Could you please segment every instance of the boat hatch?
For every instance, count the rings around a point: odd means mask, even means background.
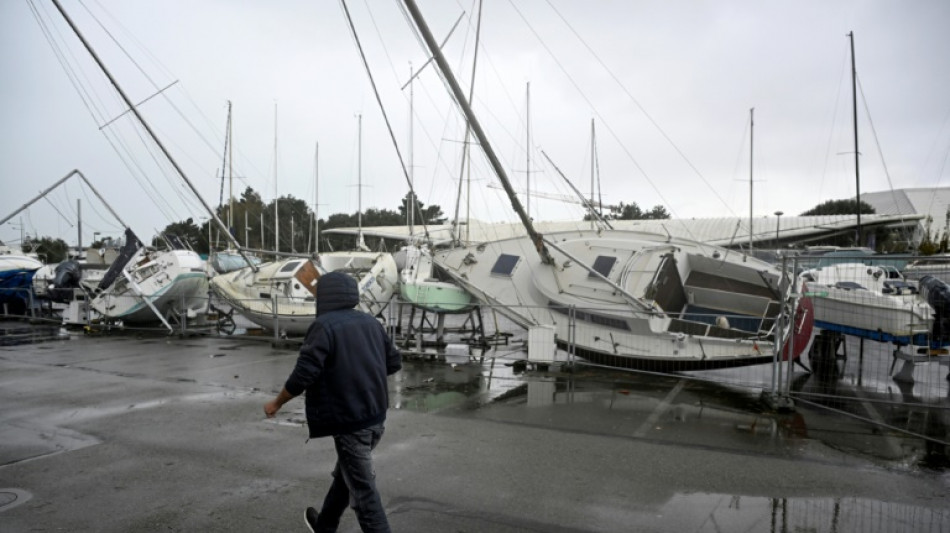
[[[500,254],[491,270],[491,274],[511,277],[514,270],[520,260],[520,256],[508,254]]]
[[[279,273],[285,273],[294,271],[301,263],[301,261],[291,261],[286,264],[280,268]]]
[[[593,270],[607,278],[611,277],[609,275],[617,261],[617,258],[612,256],[598,256],[592,266]],[[588,274],[589,279],[598,277],[592,272]]]
[[[675,260],[671,254],[666,254],[658,267],[652,283],[645,292],[645,298],[653,300],[663,311],[678,313],[687,305],[687,298]]]

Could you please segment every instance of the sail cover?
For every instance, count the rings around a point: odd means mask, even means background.
[[[119,275],[122,270],[137,252],[144,245],[138,238],[130,228],[125,228],[125,243],[103,278],[97,286],[96,293],[100,292],[111,286]]]

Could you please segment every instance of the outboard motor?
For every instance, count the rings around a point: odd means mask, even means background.
[[[934,341],[942,343],[950,341],[950,285],[940,280],[933,276],[925,275],[919,281],[919,291],[921,295],[935,311],[934,321],[932,334]]]
[[[51,300],[61,303],[67,303],[73,299],[73,290],[80,287],[80,282],[82,274],[81,268],[78,262],[70,260],[62,262],[56,266],[52,282],[49,289],[49,293]]]

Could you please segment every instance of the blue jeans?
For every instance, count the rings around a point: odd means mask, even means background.
[[[323,503],[317,522],[317,531],[333,532],[337,530],[340,519],[348,504],[356,513],[362,532],[391,532],[376,485],[371,453],[381,439],[384,429],[382,423],[353,433],[333,436],[337,457],[337,462],[333,472],[333,481]]]

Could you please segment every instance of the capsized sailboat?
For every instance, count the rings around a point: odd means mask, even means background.
[[[791,286],[779,270],[766,263],[724,249],[669,236],[606,229],[544,234],[538,232],[518,199],[504,169],[414,1],[404,0],[407,10],[457,102],[526,230],[524,236],[434,252],[433,260],[467,290],[526,328],[535,325],[553,325],[557,344],[586,359],[613,366],[685,370],[767,363],[781,356],[796,358],[808,348],[814,324],[808,298],[798,300],[793,313],[782,313]]]
[[[160,322],[170,329],[169,319],[184,317],[192,318],[207,312],[209,301],[209,289],[205,263],[197,253],[189,250],[174,250],[158,251],[144,246],[130,229],[126,229],[124,246],[96,288],[89,303],[91,308],[107,320],[120,321],[124,324],[148,324]]]
[[[280,260],[217,275],[211,279],[211,287],[216,295],[252,322],[262,327],[293,335],[304,335],[316,315],[316,287],[321,275],[331,271],[341,271],[349,274],[357,280],[360,296],[360,309],[376,316],[383,311],[397,289],[398,275],[396,264],[391,254],[382,252],[347,251],[320,253],[315,259],[297,258]]]
[[[553,325],[558,345],[567,350],[572,344],[577,355],[596,363],[619,367],[676,370],[703,369],[766,363],[773,361],[778,318],[787,287],[782,286],[780,272],[767,263],[737,253],[691,241],[652,234],[619,230],[570,232],[545,236],[558,244],[556,265],[542,264],[527,237],[513,238],[435,252],[434,259],[455,281],[478,298],[523,327]],[[811,338],[813,317],[808,299],[802,299],[793,327],[794,351],[784,350],[797,358],[804,352]],[[594,272],[587,271],[580,262],[592,264]]]

